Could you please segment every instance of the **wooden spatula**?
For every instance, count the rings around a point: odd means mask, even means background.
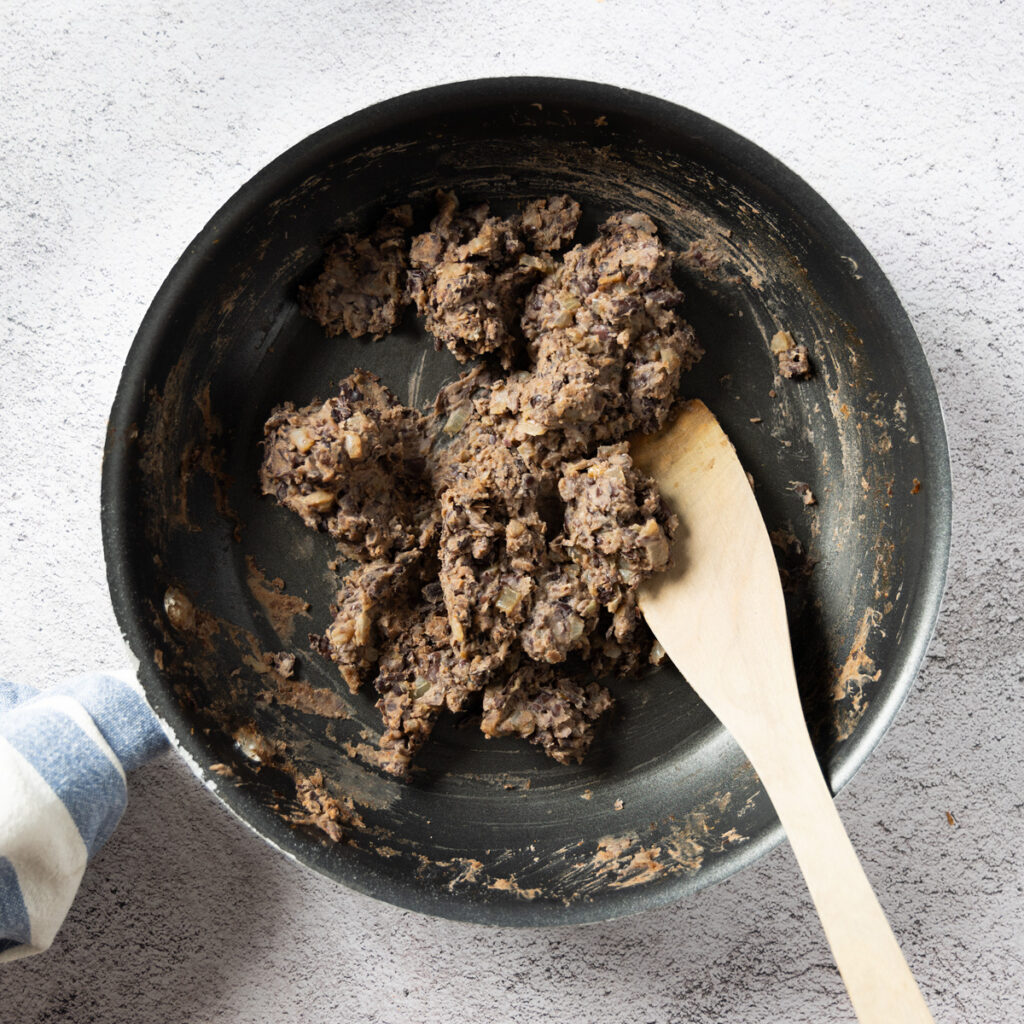
[[[653,476],[681,522],[673,550],[674,568],[647,581],[640,590],[640,606],[655,636],[691,686],[735,738],[758,774],[784,828],[809,889],[859,1021],[863,1024],[916,1024],[933,1021],[837,813],[810,740],[799,700],[780,578],[768,535],[749,482],[730,441],[704,403],[693,401],[684,406],[675,421],[658,434],[633,440],[632,451],[635,464]]]

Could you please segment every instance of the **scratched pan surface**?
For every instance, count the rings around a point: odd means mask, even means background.
[[[667,904],[751,864],[782,837],[770,804],[740,752],[673,669],[611,686],[617,700],[583,766],[562,768],[522,741],[485,741],[471,712],[442,722],[406,784],[387,778],[372,763],[379,722],[371,691],[350,696],[333,667],[308,651],[307,632],[325,629],[334,593],[330,541],[257,492],[261,423],[277,402],[322,400],[356,366],[376,371],[406,402],[425,403],[458,371],[454,359],[434,351],[411,313],[386,341],[328,339],[296,306],[296,287],[314,275],[326,242],[341,231],[366,227],[388,206],[411,198],[423,227],[437,186],[510,209],[520,200],[567,191],[584,204],[583,241],[610,211],[632,207],[650,213],[681,258],[677,276],[707,356],[681,383],[684,395],[702,397],[723,423],[751,475],[780,559],[805,711],[832,788],[841,787],[865,759],[905,698],[934,625],[948,556],[950,489],[945,435],[931,377],[909,321],[882,273],[851,231],[810,188],[766,153],[713,122],[663,101],[605,86],[556,80],[516,79],[454,84],[388,101],[329,126],[280,157],[231,198],[187,250],[156,297],[131,350],[111,416],[103,483],[104,538],[113,603],[151,701],[194,769],[232,811],[285,853],[351,887],[401,906],[454,918],[508,925],[593,921]],[[815,375],[802,383],[778,379],[767,342],[781,328],[809,347]],[[324,792],[347,807],[341,838],[331,838],[296,793],[320,772]],[[295,678],[288,684],[267,669],[266,654],[297,654]],[[809,483],[818,504],[805,508],[794,483]]]

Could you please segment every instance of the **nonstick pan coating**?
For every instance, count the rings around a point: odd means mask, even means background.
[[[640,209],[655,218],[668,245],[682,253],[677,276],[707,357],[682,380],[683,395],[702,398],[722,421],[749,473],[779,556],[805,712],[833,790],[849,780],[888,726],[910,688],[937,615],[950,541],[950,480],[944,430],[932,380],[910,322],[881,271],[850,230],[807,185],[759,148],[696,113],[646,96],[588,82],[503,78],[443,86],[384,102],[329,126],[279,157],[225,204],[182,256],[155,299],[132,346],[112,411],[105,455],[102,508],[105,550],[114,605],[150,700],[193,768],[233,812],[286,854],[347,885],[397,905],[454,918],[513,926],[599,920],[673,902],[748,865],[782,838],[771,806],[742,754],[673,668],[612,687],[617,701],[583,766],[565,768],[520,741],[483,739],[471,714],[443,721],[406,784],[384,776],[371,762],[379,725],[371,688],[350,696],[333,666],[310,652],[306,636],[326,628],[334,595],[330,541],[257,492],[260,428],[273,405],[322,399],[356,366],[375,371],[408,403],[425,404],[460,368],[446,353],[437,353],[411,313],[384,342],[328,337],[297,310],[296,287],[314,277],[326,243],[342,231],[368,228],[387,207],[410,199],[424,227],[438,187],[509,210],[522,200],[568,191],[584,205],[583,240],[614,209]],[[781,329],[809,346],[815,373],[807,382],[779,379],[768,341]],[[297,655],[296,684],[283,685],[267,665],[280,652]],[[809,483],[818,504],[805,506],[795,484]]]

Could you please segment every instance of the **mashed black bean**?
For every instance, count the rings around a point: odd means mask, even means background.
[[[671,278],[671,258],[650,218],[639,212],[617,212],[601,225],[596,240],[570,248],[581,207],[566,195],[537,200],[511,218],[495,217],[484,203],[462,209],[453,193],[439,193],[439,210],[424,233],[405,239],[405,210],[394,212],[366,239],[348,236],[329,254],[323,275],[303,296],[304,307],[332,333],[377,333],[393,324],[403,301],[413,301],[433,339],[472,366],[440,392],[429,415],[403,406],[379,379],[360,370],[342,382],[338,396],[304,408],[284,404],[266,421],[261,489],[336,540],[343,554],[359,563],[339,584],[335,617],[313,646],[336,665],[352,692],[371,683],[384,724],[381,763],[387,771],[403,776],[441,713],[480,705],[485,736],[523,736],[562,764],[581,760],[611,699],[597,679],[638,674],[658,649],[636,606],[640,582],[667,567],[676,522],[652,481],[633,466],[625,439],[633,431],[652,431],[664,423],[677,397],[680,374],[703,355],[692,330],[679,313],[684,298]]]

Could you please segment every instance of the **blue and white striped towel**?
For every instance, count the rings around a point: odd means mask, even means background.
[[[0,680],[0,963],[45,950],[50,946],[77,892],[87,862],[109,838],[126,805],[126,773],[156,754],[168,741],[133,680],[125,674],[92,673],[45,692]]]

